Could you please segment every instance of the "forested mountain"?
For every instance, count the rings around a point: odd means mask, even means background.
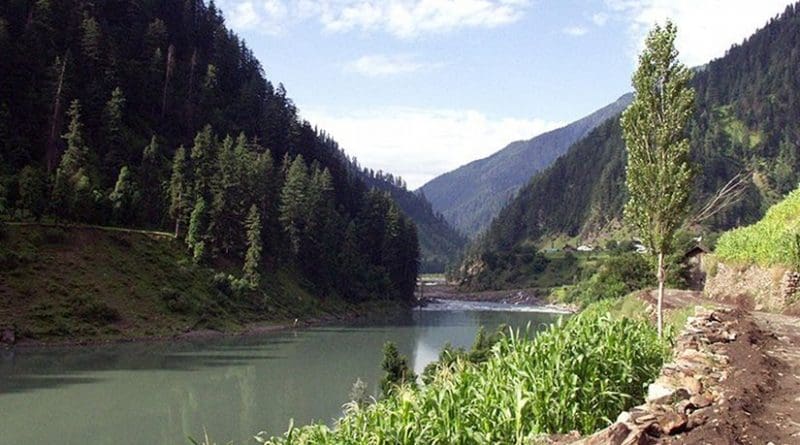
[[[422,193],[409,191],[405,183],[401,178],[381,172],[376,172],[365,168],[360,170],[362,178],[368,187],[387,192],[404,213],[414,222],[417,228],[421,254],[420,271],[426,273],[439,273],[444,272],[447,266],[456,261],[467,243],[467,238],[452,227],[441,214],[434,211],[431,204]]]
[[[420,189],[431,203],[435,211],[439,212],[459,230],[471,237],[476,236],[486,228],[493,219],[523,185],[527,183],[535,173],[545,168],[566,152],[569,147],[603,122],[624,110],[633,98],[628,93],[610,104],[566,126],[540,135],[526,141],[515,141],[487,158],[474,161],[455,170],[436,177],[424,185]]]
[[[717,231],[758,220],[768,207],[797,186],[800,175],[800,20],[800,5],[795,3],[740,45],[734,46],[722,57],[697,70],[692,83],[696,91],[696,111],[689,130],[693,161],[697,171],[693,200],[698,208],[735,175],[745,172],[748,186],[743,199],[705,222],[706,230]],[[570,148],[568,152],[547,169],[534,177],[496,218],[484,238],[473,246],[462,269],[466,281],[479,287],[497,270],[516,267],[515,252],[526,251],[546,236],[589,237],[619,226],[626,196],[624,174],[626,160],[618,116],[599,127]]]
[[[361,299],[373,296],[408,298],[413,294],[419,260],[417,230],[385,191],[370,190],[334,140],[300,119],[283,86],[270,83],[252,52],[225,24],[221,11],[201,0],[36,0],[7,0],[0,3],[0,212],[10,219],[40,219],[174,231],[185,243],[196,262],[230,270],[232,264],[241,269],[240,287],[256,289],[260,276],[286,267],[297,271],[322,294],[335,293],[345,298]]]

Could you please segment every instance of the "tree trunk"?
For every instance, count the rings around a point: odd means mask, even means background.
[[[664,256],[664,252],[658,252],[658,270],[657,274],[658,284],[657,316],[657,324],[658,336],[662,338],[663,330],[663,305],[664,287],[665,277]]]

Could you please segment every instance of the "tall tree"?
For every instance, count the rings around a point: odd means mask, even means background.
[[[189,225],[186,238],[186,243],[193,256],[194,261],[199,264],[204,261],[208,253],[208,247],[205,234],[207,227],[207,211],[205,201],[201,196],[197,201],[191,214]]]
[[[258,286],[260,279],[259,269],[261,260],[262,244],[261,236],[262,226],[258,208],[254,205],[252,205],[248,214],[245,226],[247,230],[247,250],[243,267],[243,278],[253,287]]]
[[[121,89],[118,87],[112,91],[112,95],[106,103],[103,112],[103,135],[106,143],[105,152],[105,163],[107,167],[113,171],[118,171],[122,165],[129,161],[126,151],[123,123],[123,113],[126,101],[125,97]]]
[[[185,222],[187,214],[191,202],[190,173],[185,147],[181,146],[176,151],[173,160],[169,191],[170,195],[170,205],[169,210],[170,216],[175,220],[174,233],[176,238],[180,237],[181,224]]]
[[[677,29],[670,21],[663,27],[657,25],[648,35],[645,48],[639,58],[639,66],[632,79],[636,94],[635,100],[623,114],[621,123],[627,151],[627,184],[629,199],[625,207],[625,219],[657,257],[656,275],[658,282],[658,331],[661,336],[663,328],[662,312],[665,277],[665,255],[670,253],[676,231],[682,226],[689,210],[689,198],[693,175],[689,160],[689,144],[686,128],[693,111],[694,91],[689,85],[691,73],[678,59],[678,52],[674,45]]]
[[[88,168],[89,160],[89,150],[84,140],[79,101],[74,100],[71,104],[68,114],[70,121],[68,132],[61,137],[67,142],[67,147],[60,161],[55,178],[53,202],[56,215],[71,217],[86,216],[78,210],[87,210],[89,206],[88,200],[91,199],[92,184],[89,178]]]
[[[112,213],[115,220],[118,224],[125,225],[132,223],[135,208],[137,204],[139,195],[137,190],[130,170],[127,166],[123,166],[120,170],[114,189],[108,196],[112,206]]]
[[[285,182],[281,193],[280,220],[284,229],[288,236],[291,250],[294,255],[298,255],[301,245],[301,238],[305,229],[307,214],[307,195],[309,180],[308,170],[302,155],[298,155],[291,163],[287,173]]]

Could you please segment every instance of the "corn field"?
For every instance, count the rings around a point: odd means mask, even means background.
[[[785,199],[770,208],[763,219],[757,223],[749,226],[738,228],[725,233],[719,238],[715,251],[716,255],[722,260],[736,263],[753,264],[764,266],[782,265],[796,267],[800,267],[800,188],[788,194]]]
[[[659,340],[653,328],[643,321],[611,318],[607,313],[608,305],[601,304],[564,322],[559,322],[532,338],[511,331],[493,348],[491,359],[476,366],[459,361],[440,369],[431,383],[419,389],[400,388],[390,397],[364,407],[354,403],[345,406],[345,414],[332,429],[320,424],[297,428],[291,427],[281,438],[261,439],[266,444],[515,444],[530,444],[543,434],[578,430],[585,433],[604,427],[621,411],[641,401],[646,385],[654,379],[668,353],[667,345]]]

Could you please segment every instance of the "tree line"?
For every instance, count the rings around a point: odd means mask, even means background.
[[[0,113],[0,214],[17,219],[39,219],[170,230],[185,244],[190,255],[197,263],[223,267],[233,261],[241,267],[241,287],[255,287],[265,275],[283,267],[297,269],[315,288],[357,300],[379,295],[388,298],[411,298],[420,259],[416,228],[386,193],[368,188],[334,140],[301,119],[282,85],[274,87],[245,43],[225,27],[223,17],[212,1],[207,6],[200,0],[129,1],[39,0],[35,1],[11,0],[0,5]]]

